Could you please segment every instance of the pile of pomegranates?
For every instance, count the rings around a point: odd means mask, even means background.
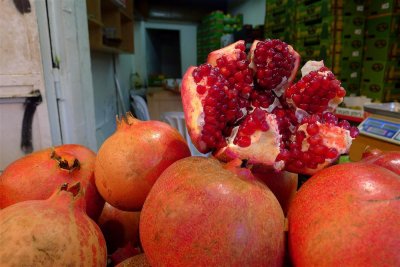
[[[0,266],[275,266],[400,266],[400,151],[367,150],[359,162],[337,164],[339,156],[347,153],[353,140],[359,134],[357,129],[334,115],[335,108],[341,103],[346,92],[334,75],[322,62],[308,61],[301,69],[301,78],[297,79],[300,57],[293,47],[279,40],[254,41],[247,55],[244,40],[210,53],[207,62],[197,67],[189,67],[183,78],[181,92],[187,128],[196,149],[211,156],[192,157],[186,142],[177,130],[162,121],[139,121],[130,113],[117,118],[117,128],[96,153],[81,145],[67,144],[35,152],[11,163],[0,176]],[[299,176],[308,178],[300,187]]]

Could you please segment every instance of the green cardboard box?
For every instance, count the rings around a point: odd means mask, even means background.
[[[336,27],[335,21],[331,18],[326,18],[321,21],[322,22],[316,23],[298,22],[296,25],[296,37],[297,39],[301,38],[318,37],[322,39],[326,39],[332,37],[335,33],[335,25]]]
[[[400,80],[400,65],[399,61],[383,61],[367,60],[363,60],[363,72],[362,81],[369,82],[377,83],[382,82],[388,82],[392,80]]]
[[[266,3],[266,12],[268,13],[276,10],[283,7],[284,8],[291,8],[295,6],[295,0],[267,0]]]
[[[347,72],[350,73],[356,71],[361,73],[362,71],[362,66],[363,62],[362,60],[346,59],[341,58],[340,64],[342,73],[343,72]]]
[[[344,81],[348,83],[356,84],[360,84],[362,75],[361,71],[343,71],[342,69],[341,73],[338,76],[342,82]]]
[[[346,96],[355,95],[360,95],[360,83],[353,83],[346,81],[342,81],[341,85],[346,91]]]
[[[383,61],[390,60],[400,57],[400,50],[399,39],[395,37],[377,37],[373,38],[365,38],[365,51],[364,58],[367,60]]]
[[[393,96],[394,96],[393,92],[395,87],[395,83],[394,82],[374,81],[363,81],[362,79],[361,83],[360,90],[361,95],[365,96],[374,100],[374,101],[385,102],[390,101]]]
[[[364,15],[365,13],[366,6],[364,2],[364,0],[347,0],[343,2],[343,12],[345,16],[351,16]]]
[[[400,36],[400,15],[386,15],[382,16],[370,17],[366,19],[366,34],[367,36],[372,38],[379,37],[387,37],[389,36],[396,37]]]
[[[290,12],[283,12],[279,13],[267,13],[265,17],[265,24],[264,24],[266,28],[275,27],[284,26],[288,25],[291,19],[293,14]]]
[[[343,38],[342,41],[342,48],[341,55],[343,59],[356,60],[361,61],[363,57],[364,38],[360,37],[356,36],[358,37],[352,38]]]
[[[319,0],[321,1],[316,1],[309,4],[308,3],[312,1],[305,1],[302,3],[298,3],[296,7],[296,20],[299,21],[307,20],[310,18],[324,18],[330,16],[334,16],[337,9],[336,1],[330,0]]]
[[[400,11],[400,1],[396,0],[380,0],[378,1],[374,0],[370,0],[366,11],[368,16],[380,15],[383,14],[391,14]]]
[[[349,38],[358,37],[363,38],[365,31],[365,16],[361,15],[358,15],[354,16],[343,16],[343,37],[345,38]]]
[[[399,101],[400,97],[400,80],[398,81],[394,81],[393,84],[388,91],[387,96],[387,100],[388,102],[395,101]]]

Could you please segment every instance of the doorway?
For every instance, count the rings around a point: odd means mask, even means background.
[[[168,78],[179,78],[182,76],[181,69],[181,58],[180,35],[180,30],[152,29],[147,29],[146,39],[147,51],[147,69],[149,75],[157,75],[162,74]]]

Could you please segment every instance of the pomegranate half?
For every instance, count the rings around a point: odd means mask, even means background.
[[[274,169],[306,174],[312,174],[336,161],[341,154],[348,152],[352,139],[358,135],[358,129],[345,121],[339,121],[332,112],[343,99],[346,92],[334,75],[322,62],[310,61],[303,66],[301,79],[294,84],[294,79],[299,68],[300,56],[291,46],[279,40],[268,40],[262,41],[255,41],[247,56],[244,41],[239,41],[224,48],[211,52],[208,57],[207,62],[197,67],[189,67],[183,78],[181,94],[187,127],[193,143],[200,152],[205,153],[212,151],[215,157],[225,162],[238,158],[246,160],[251,164],[260,164]]]

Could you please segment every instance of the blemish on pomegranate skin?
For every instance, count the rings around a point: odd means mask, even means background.
[[[365,201],[377,203],[378,202],[387,202],[396,201],[400,201],[400,196],[396,196],[396,197],[389,199],[369,199]]]

